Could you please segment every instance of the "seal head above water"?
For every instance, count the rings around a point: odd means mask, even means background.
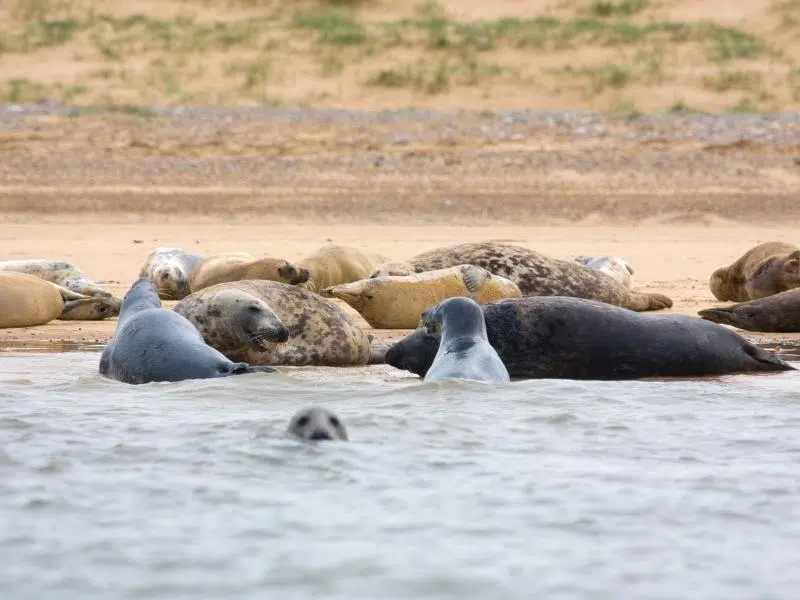
[[[301,439],[312,441],[335,440],[348,441],[348,435],[345,425],[338,416],[328,409],[320,406],[314,406],[301,409],[292,417],[286,432]]]

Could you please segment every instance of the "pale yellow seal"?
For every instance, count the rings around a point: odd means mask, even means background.
[[[378,265],[388,262],[388,258],[376,253],[338,244],[326,244],[310,255],[298,261],[298,265],[308,270],[310,274],[308,282],[301,284],[304,288],[328,297],[327,288],[368,278]]]
[[[190,287],[192,292],[221,283],[245,280],[260,280],[275,281],[292,285],[308,282],[309,273],[306,269],[294,265],[283,259],[267,257],[257,257],[245,252],[231,252],[218,254],[207,257],[195,269],[190,278]]]

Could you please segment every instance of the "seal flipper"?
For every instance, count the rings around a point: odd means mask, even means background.
[[[742,328],[737,322],[737,320],[733,311],[733,307],[729,308],[719,308],[706,309],[698,311],[698,315],[705,320],[720,324],[736,326]]]
[[[662,294],[656,293],[646,293],[630,292],[628,301],[623,307],[637,312],[641,312],[665,309],[673,307],[673,301],[668,297]]]
[[[237,375],[255,373],[263,372],[264,373],[273,373],[278,372],[278,369],[268,366],[254,366],[247,363],[233,363],[230,367],[229,374],[233,375]]]
[[[460,268],[465,286],[470,293],[478,293],[485,283],[491,276],[490,272],[480,266],[472,265],[465,265]]]
[[[756,346],[748,342],[743,347],[744,351],[763,367],[759,370],[768,371],[793,371],[798,370],[786,362],[775,354],[771,352]]]

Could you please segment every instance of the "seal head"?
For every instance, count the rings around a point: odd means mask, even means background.
[[[301,439],[310,441],[337,440],[348,441],[348,435],[344,423],[331,411],[323,407],[314,406],[301,409],[291,419],[286,432]]]

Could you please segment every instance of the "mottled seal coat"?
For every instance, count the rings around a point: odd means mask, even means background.
[[[287,428],[287,433],[301,439],[311,441],[334,440],[348,441],[348,435],[345,425],[338,416],[328,409],[320,406],[313,406],[301,409],[292,417]]]
[[[332,301],[297,286],[262,280],[245,280],[220,284],[195,292],[177,304],[173,309],[194,324],[208,343],[233,360],[245,360],[252,364],[304,366],[309,365],[343,366],[368,364],[371,358],[370,338],[344,311]],[[232,333],[235,329],[230,322],[236,317],[217,300],[217,294],[237,290],[275,315],[288,328],[289,340],[283,343],[270,343],[265,341],[261,348],[242,345],[241,337]]]
[[[483,268],[473,265],[461,265],[454,267],[405,276],[376,277],[336,286],[326,289],[332,296],[342,300],[359,312],[371,327],[389,329],[412,329],[418,325],[423,312],[449,297],[465,296],[481,304],[504,298],[520,297],[521,293],[517,285],[503,277],[493,275]]]
[[[215,378],[254,372],[274,372],[272,368],[252,367],[243,362],[234,363],[216,350],[207,345],[193,325],[181,315],[170,310],[162,308],[156,289],[148,278],[139,278],[124,296],[118,325],[114,335],[104,349],[100,359],[99,372],[103,375],[126,383],[137,384],[159,381],[180,381],[190,379]]]
[[[205,258],[201,255],[188,253],[179,248],[169,247],[158,247],[150,254],[139,272],[139,278],[148,277],[157,290],[159,297],[166,300],[179,300],[191,293],[190,284],[190,278],[194,270]]]
[[[7,271],[24,273],[35,276],[85,296],[99,296],[112,297],[111,293],[101,288],[89,279],[73,264],[65,261],[57,261],[38,259],[29,259],[27,260],[18,260],[0,261],[0,271]]]
[[[509,382],[510,378],[507,370],[496,351],[488,341],[485,320],[479,304],[465,297],[454,297],[445,300],[423,314],[421,323],[430,332],[439,332],[440,343],[431,365],[424,376],[424,382],[434,382],[450,379],[462,379],[487,382]]]
[[[797,246],[781,242],[765,242],[754,247],[729,266],[716,269],[710,279],[709,286],[712,293],[718,300],[740,302],[767,297],[800,286],[800,250]]]
[[[527,297],[499,301],[483,306],[489,343],[497,350],[511,377],[616,380],[656,377],[691,377],[737,373],[794,370],[791,366],[770,352],[759,348],[727,328],[695,317],[680,315],[645,315],[596,301],[566,297]],[[385,358],[387,364],[424,376],[432,362],[438,346],[438,336],[420,328],[387,350]]]
[[[387,262],[388,258],[376,253],[338,244],[327,244],[295,263],[311,272],[309,280],[301,286],[307,289],[329,298],[326,288],[368,278],[377,265]]]
[[[614,256],[607,256],[597,257],[582,255],[574,258],[575,262],[590,268],[598,270],[619,281],[627,289],[631,290],[633,270],[628,261],[623,258]]]
[[[518,285],[524,296],[566,296],[596,300],[638,311],[657,310],[672,307],[672,300],[664,295],[655,293],[638,293],[629,291],[618,281],[595,269],[588,268],[575,262],[553,259],[525,247],[491,242],[476,242],[443,247],[420,254],[408,261],[416,273],[463,264],[471,264],[481,266],[493,274],[506,277]]]
[[[741,329],[750,331],[792,333],[800,332],[800,287],[759,299],[724,307],[718,307],[699,311],[698,313],[703,319],[722,324],[734,326]]]
[[[233,252],[213,255],[208,257],[197,266],[190,277],[190,287],[192,292],[221,283],[251,279],[276,281],[292,285],[306,282],[309,278],[308,270],[294,265],[283,259],[267,257],[256,257],[246,252]]]

